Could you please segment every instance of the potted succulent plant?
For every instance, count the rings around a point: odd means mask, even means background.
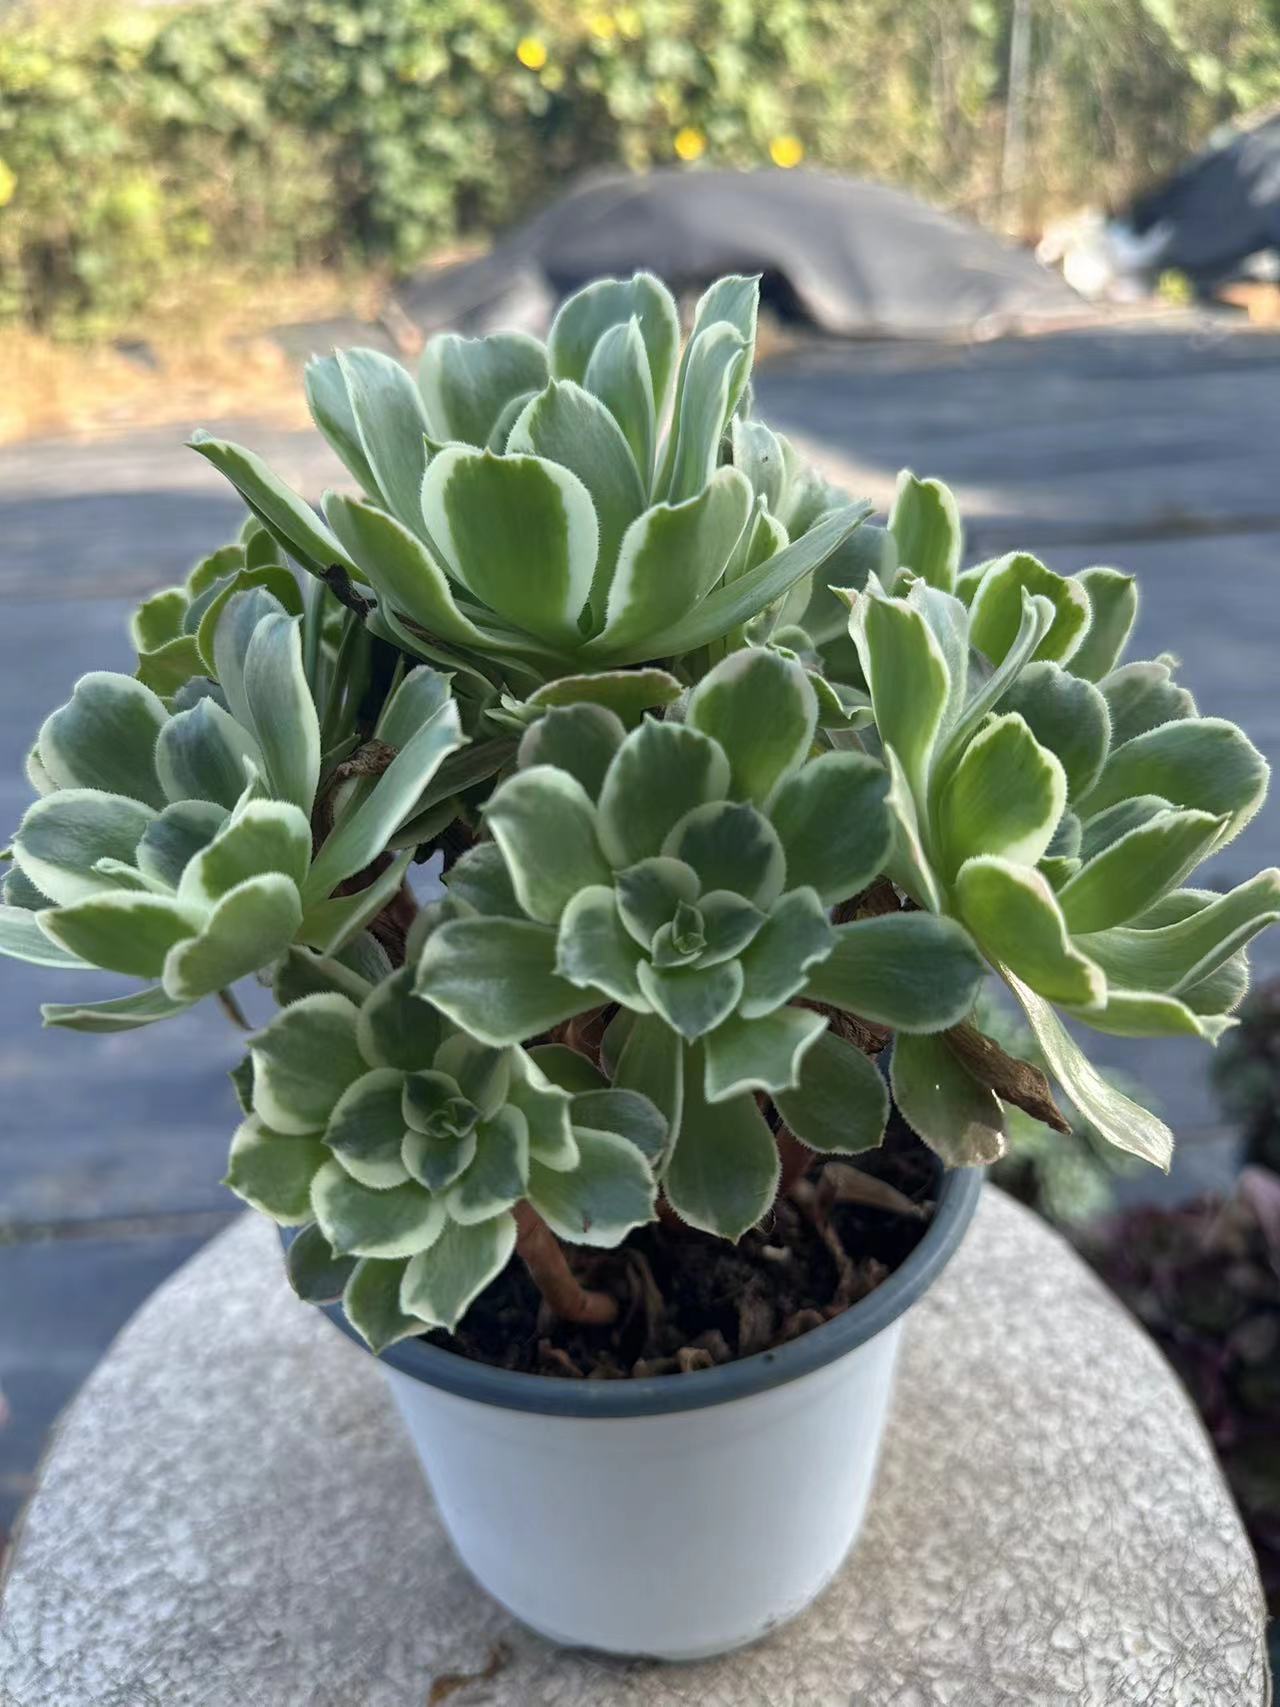
[[[194,447],[233,483],[251,512],[242,534],[136,613],[137,675],[89,674],[41,728],[28,768],[38,796],[13,837],[0,947],[36,963],[141,977],[140,992],[43,1010],[47,1023],[95,1032],[149,1025],[257,977],[280,1007],[249,1039],[226,1183],[286,1230],[292,1286],[381,1355],[462,1557],[499,1599],[552,1637],[624,1652],[690,1657],[749,1640],[806,1604],[842,1561],[866,1506],[902,1317],[958,1243],[1010,1106],[1065,1130],[1047,1078],[972,1023],[988,974],[1008,984],[1061,1091],[1104,1140],[1167,1167],[1169,1130],[1092,1070],[1063,1019],[1106,1031],[1219,1037],[1246,987],[1245,943],[1280,914],[1280,874],[1270,870],[1222,896],[1186,884],[1262,802],[1267,766],[1237,728],[1199,713],[1165,661],[1121,663],[1137,604],[1132,579],[1106,568],[1063,577],[1024,553],[964,569],[955,503],[941,484],[904,475],[886,528],[834,490],[750,412],[757,283],[728,277],[706,292],[682,349],[675,302],[653,277],[593,284],[562,307],[545,346],[526,335],[433,339],[416,381],[390,357],[355,349],[311,364],[306,384],[314,417],[359,488],[310,508],[246,449],[201,435]],[[445,884],[426,902],[410,868],[438,850]]]

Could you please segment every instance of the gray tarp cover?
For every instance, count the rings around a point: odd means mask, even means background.
[[[513,324],[541,334],[562,297],[593,278],[651,269],[679,292],[696,292],[723,272],[761,272],[766,300],[778,311],[838,336],[907,336],[994,333],[1072,318],[1084,305],[1062,280],[1029,254],[960,219],[938,212],[910,194],[875,184],[812,171],[667,170],[643,176],[615,175],[591,178],[506,236],[485,256],[441,271],[420,273],[396,293],[403,310],[428,333],[449,326],[477,334]]]

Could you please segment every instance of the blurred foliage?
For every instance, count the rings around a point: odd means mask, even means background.
[[[1280,980],[1271,980],[1253,991],[1239,1010],[1239,1025],[1225,1035],[1212,1064],[1213,1085],[1224,1111],[1243,1131],[1246,1160],[1261,1164],[1280,1174]]]
[[[1140,1171],[1137,1161],[1109,1144],[1077,1109],[1063,1105],[1072,1127],[1069,1135],[1057,1132],[1008,1103],[1004,1106],[1007,1140],[1007,1153],[990,1168],[993,1181],[1055,1225],[1071,1231],[1107,1213],[1113,1206],[1116,1180]],[[991,992],[983,992],[975,1019],[979,1029],[995,1039],[1009,1054],[1045,1069],[1046,1063],[1027,1024]],[[1157,1106],[1153,1093],[1126,1074],[1107,1072],[1107,1081],[1148,1106]]]
[[[1177,161],[1221,120],[1280,94],[1280,4],[1266,0],[1033,0],[1031,69],[1019,103],[1026,111],[1026,166],[1021,185],[1000,184],[1011,0],[645,0],[599,8],[573,0],[223,0],[172,7],[62,3],[7,10],[0,42],[0,318],[94,333],[120,326],[147,304],[159,283],[231,263],[264,273],[302,265],[381,262],[407,267],[431,250],[530,211],[579,170],[613,164],[827,165],[894,180],[981,215],[998,207],[1029,224],[1053,206],[1122,197]]]
[[[1272,1619],[1280,1617],[1280,1316],[1280,1176],[1262,1167],[1247,1167],[1230,1200],[1207,1199],[1176,1210],[1139,1209],[1116,1218],[1088,1241],[1085,1251],[1102,1276],[1145,1325],[1184,1381],[1208,1429],[1256,1550]],[[1272,1623],[1272,1655],[1280,1662],[1280,1625]]]

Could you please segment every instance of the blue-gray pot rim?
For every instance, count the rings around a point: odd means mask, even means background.
[[[420,1338],[401,1340],[380,1354],[380,1360],[402,1374],[459,1397],[509,1410],[563,1417],[617,1419],[672,1414],[736,1401],[798,1379],[830,1364],[870,1340],[903,1314],[934,1282],[958,1246],[974,1214],[985,1170],[978,1168],[952,1169],[943,1174],[935,1214],[922,1240],[897,1269],[870,1294],[833,1319],[777,1347],[706,1370],[652,1377],[609,1380],[580,1380],[501,1369],[435,1346]],[[367,1353],[367,1348],[337,1304],[322,1307],[331,1322]],[[282,1242],[287,1245],[295,1230],[281,1229]]]

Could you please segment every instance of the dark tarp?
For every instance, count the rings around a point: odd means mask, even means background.
[[[1237,274],[1244,259],[1263,251],[1280,249],[1280,119],[1280,115],[1251,129],[1230,135],[1224,142],[1206,148],[1163,185],[1135,202],[1126,219],[1139,236],[1165,230],[1165,240],[1154,253],[1154,270],[1180,269],[1205,290]]]
[[[614,175],[589,179],[498,242],[490,254],[440,271],[424,271],[397,289],[397,300],[408,316],[428,333],[450,326],[474,334],[512,325],[543,334],[560,299],[593,278],[649,269],[680,293],[695,293],[724,272],[762,273],[764,300],[778,313],[838,336],[960,336],[997,333],[1074,318],[1085,306],[1059,277],[1027,253],[900,190],[814,171],[673,170],[640,176]]]

